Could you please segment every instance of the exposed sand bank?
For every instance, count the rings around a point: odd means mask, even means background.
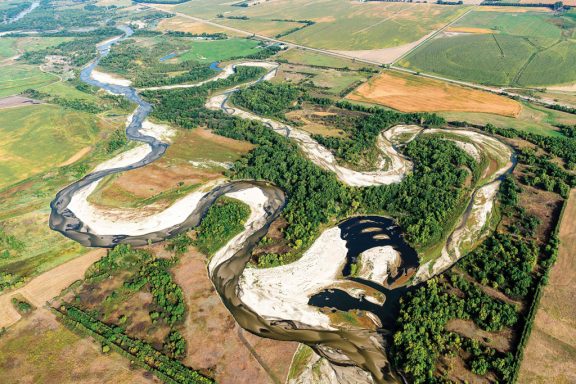
[[[132,83],[132,82],[117,75],[103,72],[93,69],[91,76],[93,79],[102,83],[116,85],[129,87]]]

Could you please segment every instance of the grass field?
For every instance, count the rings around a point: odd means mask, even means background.
[[[0,60],[2,60],[16,55],[20,52],[29,51],[34,51],[57,45],[58,44],[65,41],[71,40],[71,38],[57,37],[22,37],[18,38],[2,37],[0,40]]]
[[[525,350],[524,357],[520,370],[519,383],[542,383],[559,384],[576,382],[576,317],[576,297],[573,290],[576,271],[576,255],[574,251],[576,243],[576,190],[572,190],[563,217],[559,233],[560,239],[560,246],[558,260],[551,270],[548,284],[545,288],[536,317],[532,332]]]
[[[0,115],[0,132],[3,139],[0,145],[0,188],[34,175],[65,161],[82,148],[92,144],[96,141],[99,130],[96,118],[92,115],[63,109],[59,107],[48,105],[37,105],[3,110]]]
[[[267,25],[259,31],[258,24],[265,20],[314,20],[316,24],[285,36],[281,39],[296,43],[324,49],[353,50],[376,49],[397,46],[415,41],[446,24],[465,11],[467,7],[451,7],[422,4],[409,4],[374,2],[363,3],[346,0],[328,0],[320,1],[298,0],[279,0],[266,2],[247,8],[233,7],[230,2],[219,0],[208,2],[193,0],[175,7],[178,12],[205,18],[213,18],[220,14],[249,17],[251,19],[240,22],[249,30],[261,33],[266,32]]]
[[[451,111],[480,112],[496,114],[507,116],[515,116],[520,113],[521,105],[517,102],[507,98],[490,93],[471,89],[423,77],[396,72],[387,71],[375,77],[352,92],[346,97],[352,100],[383,105],[404,112],[430,112]]]
[[[4,97],[17,94],[29,88],[38,88],[52,83],[58,81],[58,77],[41,71],[37,67],[26,65],[13,65],[0,67],[0,97]]]
[[[419,71],[432,73],[455,79],[490,85],[519,86],[541,86],[576,82],[576,68],[573,64],[576,60],[576,42],[573,38],[576,28],[576,21],[568,17],[555,17],[549,12],[493,12],[475,11],[467,15],[453,26],[453,30],[474,29],[492,33],[451,35],[437,38],[425,44],[400,61],[399,65]]]
[[[223,61],[237,56],[241,56],[256,52],[257,52],[258,41],[246,39],[225,39],[227,40],[203,41],[196,41],[190,42],[190,50],[179,56],[179,61],[194,60],[204,62]]]

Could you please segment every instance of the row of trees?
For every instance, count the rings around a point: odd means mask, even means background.
[[[126,335],[121,327],[108,325],[100,321],[86,312],[78,308],[71,305],[63,305],[60,310],[64,323],[71,327],[88,333],[107,346],[113,348],[145,368],[151,371],[161,378],[164,382],[174,384],[206,384],[213,383],[212,380],[185,366],[181,363],[158,351],[149,344],[141,340],[135,339]],[[168,341],[178,343],[178,337],[173,337],[171,341],[169,336]]]

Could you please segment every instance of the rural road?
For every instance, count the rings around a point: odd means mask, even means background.
[[[461,19],[477,7],[472,8],[433,33],[427,38],[395,60],[393,64],[388,69],[397,71],[421,76],[463,86],[514,98],[525,101],[540,104],[545,106],[560,105],[567,107],[571,107],[571,105],[559,103],[553,100],[547,99],[539,99],[508,91],[504,88],[500,87],[492,87],[474,83],[456,80],[444,77],[415,71],[395,65],[395,63],[435,37],[453,24]],[[247,36],[252,36],[263,40],[283,44],[291,48],[297,48],[318,53],[378,66],[382,66],[384,63],[376,61],[359,58],[344,54],[327,50],[310,47],[277,39],[221,24],[213,21],[166,9],[154,4],[147,4],[147,6],[162,12],[174,14],[183,18],[213,26]]]

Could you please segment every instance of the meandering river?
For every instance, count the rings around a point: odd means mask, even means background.
[[[215,186],[200,198],[184,220],[141,234],[120,233],[114,234],[99,234],[91,228],[89,223],[81,220],[70,208],[71,202],[78,193],[92,187],[106,176],[146,166],[164,155],[169,145],[156,138],[141,133],[143,123],[152,110],[152,106],[140,97],[134,88],[104,83],[93,79],[91,75],[101,59],[109,53],[113,44],[132,35],[133,31],[127,27],[122,27],[124,35],[99,45],[97,59],[81,71],[80,78],[86,83],[125,97],[138,105],[126,130],[127,137],[131,140],[149,145],[149,150],[144,157],[127,165],[111,167],[95,171],[60,191],[51,204],[50,228],[88,247],[112,247],[120,243],[127,243],[136,246],[162,241],[198,225],[203,216],[218,197],[257,189],[265,197],[258,214],[243,233],[227,244],[223,257],[209,267],[210,276],[225,305],[243,328],[259,336],[280,340],[295,341],[307,344],[336,365],[356,365],[371,373],[375,382],[402,382],[388,362],[386,351],[387,336],[394,319],[398,299],[408,288],[386,288],[373,282],[361,279],[355,281],[380,291],[387,297],[383,306],[353,297],[343,290],[326,290],[318,293],[310,298],[309,304],[318,307],[328,306],[344,310],[359,309],[375,313],[384,326],[376,331],[365,329],[324,329],[288,319],[273,319],[262,316],[242,301],[239,289],[239,282],[251,256],[251,251],[266,233],[270,225],[281,213],[287,200],[282,190],[268,183],[251,181],[229,182]],[[378,246],[391,246],[400,256],[399,271],[415,270],[419,267],[417,254],[403,239],[397,226],[389,219],[375,216],[348,219],[339,225],[343,239],[348,250],[347,261],[342,272],[345,277],[349,274],[351,265],[362,252]],[[387,286],[393,287],[396,277],[388,277]],[[367,233],[362,223],[369,221],[371,231]],[[221,100],[220,107],[226,110],[225,97]],[[406,161],[402,158],[399,166],[406,168]],[[374,228],[378,235],[374,237]]]

